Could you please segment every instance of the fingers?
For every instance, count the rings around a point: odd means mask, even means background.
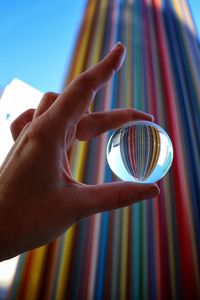
[[[159,187],[155,184],[144,184],[144,185],[128,182],[117,182],[113,183],[109,183],[100,185],[88,186],[84,186],[82,191],[83,195],[85,195],[84,209],[82,210],[84,215],[79,217],[84,217],[92,214],[122,207],[138,202],[145,199],[150,199],[159,195]]]
[[[35,109],[29,109],[28,110],[22,113],[18,118],[13,121],[10,127],[11,133],[14,141],[15,141],[25,126],[27,124],[32,121]]]
[[[125,49],[123,45],[119,43],[113,49],[105,58],[93,67],[83,73],[68,86],[51,107],[51,113],[55,119],[59,121],[59,125],[62,121],[62,125],[66,126],[66,120],[70,123],[75,124],[79,121],[82,116],[88,109],[91,103],[94,98],[96,93],[113,75],[120,67],[123,61],[125,54]]]
[[[119,127],[128,122],[135,120],[144,120],[153,121],[153,116],[150,115],[144,112],[132,109],[115,109],[115,110],[104,112],[93,113],[84,115],[78,124],[77,129],[76,137],[80,140],[88,140],[97,136],[109,130]]]
[[[57,93],[52,92],[48,92],[46,93],[45,93],[40,102],[36,110],[35,111],[33,118],[35,118],[42,114],[43,112],[47,111],[57,98],[58,98],[59,94]]]

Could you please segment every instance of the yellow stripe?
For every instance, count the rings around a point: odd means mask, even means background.
[[[93,37],[94,40],[92,44],[93,46],[90,57],[88,61],[88,67],[90,67],[98,62],[99,62],[101,55],[101,49],[103,42],[103,37],[105,30],[105,26],[107,7],[108,3],[107,0],[106,0],[101,1],[100,9],[99,7],[100,12],[97,17],[98,17],[97,24],[100,24],[100,26],[96,25],[97,30]],[[92,103],[90,107],[90,110],[93,111],[94,109],[94,104]]]
[[[92,24],[94,17],[95,9],[97,5],[97,0],[93,0],[89,2],[88,10],[87,8],[85,19],[86,17],[86,23],[85,30],[83,36],[82,38],[81,36],[81,45],[79,45],[79,49],[78,50],[77,55],[74,59],[74,63],[72,67],[72,70],[68,79],[70,81],[76,77],[83,71],[84,67],[85,59],[87,56],[88,46],[91,32],[92,28]]]
[[[93,37],[93,44],[92,42],[93,47],[90,58],[88,66],[90,66],[95,64],[99,61],[101,53],[102,46],[103,42],[103,38],[105,30],[106,18],[106,14],[107,10],[108,2],[107,0],[102,0],[100,6],[99,11],[98,18],[97,22],[98,26],[96,26],[97,30],[94,36]],[[99,25],[100,23],[100,27]]]
[[[69,270],[70,262],[72,251],[74,249],[72,249],[75,232],[75,226],[77,225],[75,225],[69,229],[65,235],[64,242],[63,247],[62,245],[62,250],[61,267],[58,274],[59,274],[58,279],[58,283],[56,291],[56,300],[60,300],[64,299],[64,294],[67,281],[68,283],[69,277]]]
[[[58,283],[56,291],[56,299],[61,300],[64,298],[65,286],[68,281],[70,275],[69,272],[70,262],[72,251],[73,241],[75,237],[75,225],[70,228],[66,234],[64,239],[64,243],[62,251],[62,259],[61,267],[59,273]],[[82,38],[82,42],[78,52],[78,57],[76,57],[76,62],[73,67],[73,69],[70,80],[80,74],[83,70],[83,62],[85,62],[86,52],[88,51],[88,47],[90,35],[92,28],[92,24],[97,3],[97,1],[90,1],[88,9],[86,15],[86,19],[87,25],[84,32],[84,36]],[[82,180],[83,176],[83,162],[85,159],[88,147],[87,146],[87,142],[79,142],[74,146],[72,150],[70,162],[73,175],[77,180]]]
[[[150,165],[148,170],[147,171],[145,178],[148,178],[149,176],[153,171],[157,163],[159,157],[160,151],[160,140],[159,133],[157,129],[152,127],[151,130],[153,138],[152,136],[152,138],[153,144],[155,141],[155,147],[154,145],[153,150],[152,157],[148,159],[150,159]]]
[[[37,298],[37,294],[39,291],[41,278],[42,276],[42,272],[44,264],[44,259],[46,252],[47,247],[45,246],[43,246],[33,251],[33,260],[31,268],[31,270],[29,273],[29,278],[27,281],[26,289],[25,294],[25,298],[23,299],[32,300],[36,300]]]

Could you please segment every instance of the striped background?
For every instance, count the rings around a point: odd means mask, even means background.
[[[101,59],[117,40],[123,42],[127,48],[127,56],[123,67],[106,88],[98,93],[93,109],[97,111],[120,107],[133,107],[155,115],[155,122],[165,129],[171,138],[174,148],[174,161],[169,173],[159,184],[162,193],[157,199],[146,201],[121,209],[96,215],[86,219],[74,226],[64,235],[49,245],[21,255],[12,286],[8,293],[7,299],[29,300],[40,299],[96,299],[200,299],[200,278],[199,274],[200,250],[200,166],[199,162],[200,72],[200,47],[191,15],[186,2],[182,0],[89,0],[85,12],[66,84],[81,72]],[[74,177],[86,183],[98,183],[115,180],[106,162],[106,146],[108,135],[107,134],[88,143],[80,143],[75,145],[69,154]]]

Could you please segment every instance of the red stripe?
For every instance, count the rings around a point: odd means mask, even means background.
[[[166,58],[170,56],[167,51],[163,26],[160,14],[162,14],[158,7],[158,0],[153,0],[157,35],[158,39],[158,47],[159,55],[161,63],[162,78],[163,84],[164,94],[166,98],[166,114],[170,133],[174,147],[175,156],[174,157],[173,166],[175,201],[177,218],[179,251],[180,254],[182,283],[183,293],[186,299],[194,299],[197,295],[197,288],[195,282],[195,272],[192,251],[191,247],[192,241],[191,241],[188,218],[188,214],[187,207],[185,206],[186,198],[185,200],[186,195],[184,191],[184,187],[183,184],[185,180],[184,175],[181,164],[183,163],[182,157],[182,153],[180,137],[180,132],[178,129],[177,114],[176,116],[175,102],[172,84],[172,78],[170,75],[169,63]]]

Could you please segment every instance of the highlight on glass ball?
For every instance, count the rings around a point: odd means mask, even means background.
[[[108,163],[112,171],[121,179],[125,181],[130,181],[140,183],[153,183],[161,179],[168,171],[172,163],[173,157],[173,148],[172,143],[167,133],[158,125],[152,122],[146,121],[135,121],[127,124],[113,133],[108,142],[107,147],[107,157]]]

